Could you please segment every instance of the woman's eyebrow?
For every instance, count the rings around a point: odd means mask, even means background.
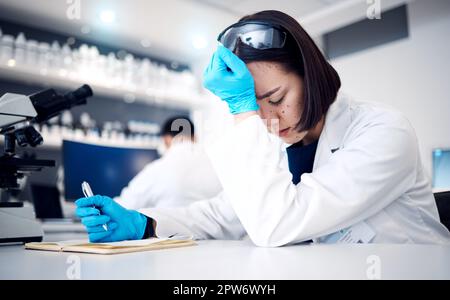
[[[274,94],[275,93],[280,90],[281,86],[278,87],[268,92],[263,94],[264,95],[258,95],[256,96],[258,100],[261,100],[266,98]]]

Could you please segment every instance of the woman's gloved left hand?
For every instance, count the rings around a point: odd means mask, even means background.
[[[227,103],[233,115],[252,111],[256,111],[259,109],[255,92],[254,80],[245,63],[231,51],[222,45],[219,45],[204,73],[203,86]]]
[[[136,211],[126,209],[117,203],[111,198],[103,196],[94,196],[92,197],[79,199],[74,203],[77,205],[76,214],[81,220],[82,224],[86,226],[90,242],[112,242],[128,240],[138,240],[143,238],[147,223],[147,218],[142,214]],[[102,227],[105,223],[107,226],[107,231]]]

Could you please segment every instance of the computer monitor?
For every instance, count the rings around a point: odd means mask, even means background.
[[[35,210],[36,218],[41,219],[63,219],[63,212],[60,201],[60,195],[59,191],[56,186],[52,186],[37,184],[31,184],[31,193]]]
[[[112,197],[119,196],[121,191],[146,165],[159,158],[157,150],[148,149],[126,148],[99,145],[70,141],[63,141],[63,155],[64,175],[65,197],[68,201],[75,200],[83,196],[81,185],[83,181],[87,181],[90,185],[94,194]]]
[[[445,189],[450,188],[450,149],[435,149],[433,152],[433,188],[440,189]]]

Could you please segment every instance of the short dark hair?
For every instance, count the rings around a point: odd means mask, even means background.
[[[255,49],[239,41],[234,52],[246,63],[261,61],[273,62],[281,64],[286,71],[296,73],[303,78],[304,84],[304,98],[303,111],[300,120],[296,127],[298,131],[308,130],[314,128],[326,113],[331,105],[335,101],[338,92],[341,86],[341,81],[339,76],[335,69],[329,64],[313,40],[295,19],[286,14],[279,11],[271,10],[267,10],[243,17],[240,21],[259,21],[268,22],[281,27],[286,30],[287,36],[286,42],[284,47],[280,49],[271,49],[261,50]]]
[[[195,134],[195,130],[193,122],[186,116],[176,116],[170,118],[166,120],[161,128],[160,135],[163,136],[169,136],[174,137],[178,135],[182,135],[189,136],[194,139]]]

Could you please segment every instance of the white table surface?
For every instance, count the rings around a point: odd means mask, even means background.
[[[245,241],[199,241],[197,246],[108,256],[86,254],[49,252],[26,250],[21,245],[0,246],[0,279],[71,279],[67,274],[74,261],[79,261],[79,279],[168,279],[189,280],[194,279],[241,280],[260,279],[264,280],[285,279],[368,279],[368,269],[373,268],[374,258],[379,261],[378,269],[381,279],[450,279],[450,246],[422,245],[300,245],[277,248],[257,248],[249,240]],[[46,235],[46,241],[54,241],[85,238],[83,234],[53,234]]]

